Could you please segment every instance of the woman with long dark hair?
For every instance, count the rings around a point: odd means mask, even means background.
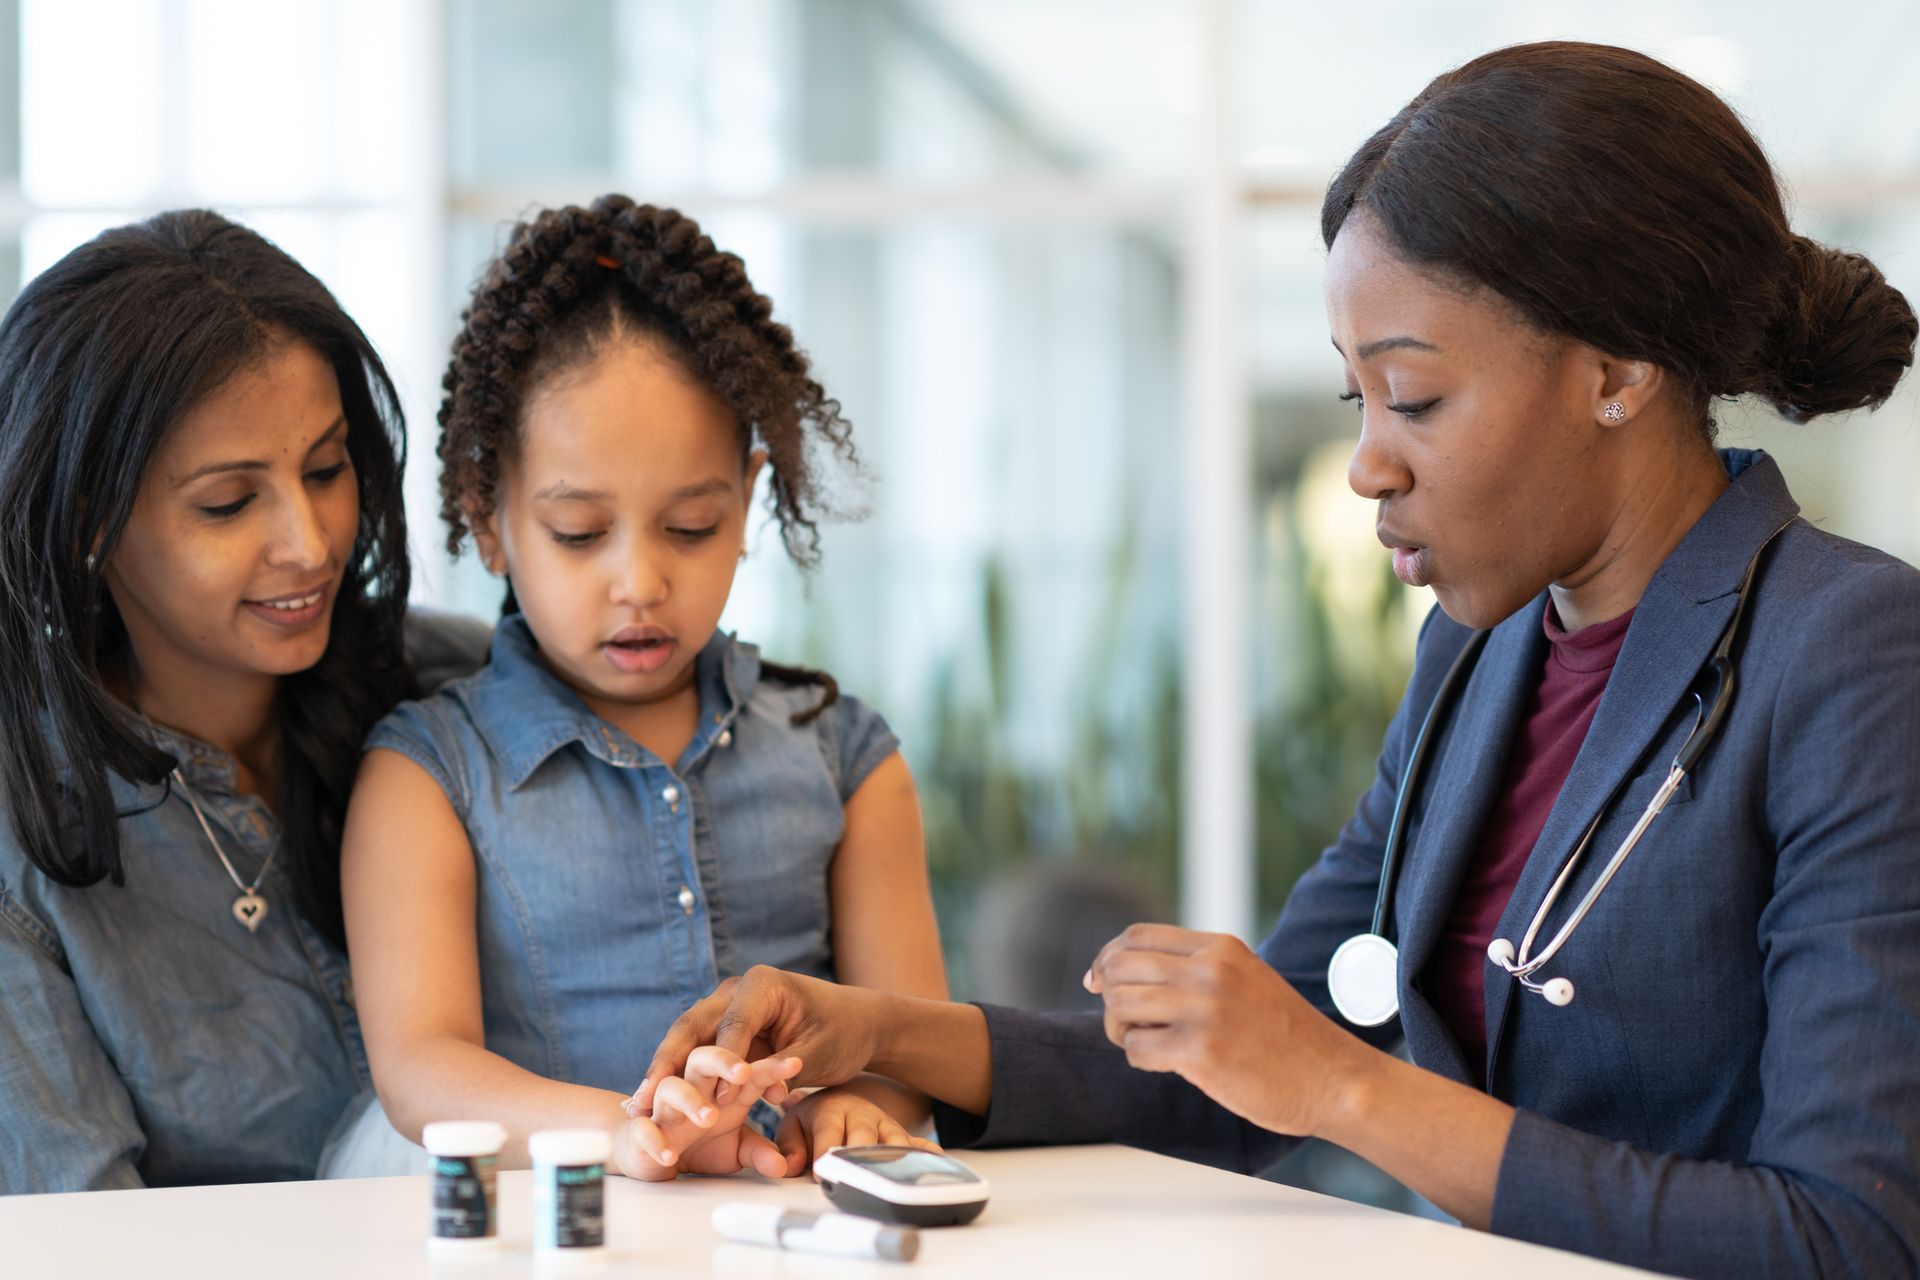
[[[1361,430],[1349,473],[1403,579],[1438,595],[1373,785],[1261,945],[1164,926],[1134,926],[1093,957],[1086,984],[1104,999],[1104,1018],[940,1004],[758,969],[688,1011],[646,1073],[657,1081],[709,1036],[736,1053],[792,1052],[807,1061],[797,1083],[828,1083],[869,1067],[934,1095],[948,1144],[1122,1141],[1253,1171],[1305,1134],[1355,1150],[1470,1225],[1666,1272],[1712,1276],[1915,1275],[1920,1262],[1920,572],[1808,523],[1764,453],[1714,449],[1715,402],[1752,394],[1794,421],[1884,403],[1914,358],[1915,313],[1872,263],[1794,234],[1770,163],[1735,114],[1706,88],[1650,58],[1614,47],[1546,43],[1492,52],[1438,78],[1351,157],[1323,203],[1329,324]]]
[[[0,856],[0,1193],[311,1176],[327,1132],[367,1077],[348,987],[338,882],[339,839],[364,734],[414,686],[401,646],[409,573],[401,500],[402,425],[391,383],[367,338],[317,279],[260,235],[209,212],[187,210],[112,230],[77,248],[25,287],[0,325]]]

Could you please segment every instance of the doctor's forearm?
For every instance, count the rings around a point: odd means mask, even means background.
[[[921,1091],[956,1108],[979,1116],[987,1112],[991,1095],[992,1053],[985,1015],[977,1006],[887,993],[875,993],[881,1006],[872,1024],[876,1048],[867,1069]]]
[[[1468,1226],[1486,1230],[1491,1221],[1499,1170],[1516,1110],[1483,1093],[1376,1050],[1361,1049],[1338,1108],[1316,1135],[1362,1156]]]

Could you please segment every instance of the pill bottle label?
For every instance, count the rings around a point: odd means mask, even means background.
[[[604,1245],[604,1165],[596,1163],[582,1166],[547,1166],[536,1169],[536,1247],[552,1249],[596,1248]]]
[[[485,1155],[470,1157],[433,1156],[433,1235],[443,1239],[475,1239],[495,1236],[497,1229],[495,1208],[496,1195],[497,1156]]]

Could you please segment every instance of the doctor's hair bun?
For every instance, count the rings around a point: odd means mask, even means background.
[[[1823,248],[1792,232],[1772,163],[1735,111],[1707,87],[1647,55],[1614,46],[1550,41],[1495,50],[1439,76],[1357,149],[1330,185],[1320,213],[1326,246],[1359,214],[1406,260],[1453,284],[1490,291],[1512,304],[1531,325],[1618,357],[1657,364],[1689,400],[1698,428],[1711,437],[1713,399],[1755,394],[1795,420],[1884,403],[1912,361],[1917,323],[1906,300],[1866,258]]]
[[[1815,416],[1882,405],[1912,363],[1920,324],[1906,298],[1869,259],[1795,236],[1789,247],[1792,275],[1785,307],[1775,330],[1770,362],[1773,378],[1753,389],[1790,421],[1803,422]]]

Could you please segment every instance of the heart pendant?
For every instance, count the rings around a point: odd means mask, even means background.
[[[256,933],[268,910],[268,904],[264,898],[252,890],[248,890],[235,900],[232,906],[232,912],[235,918],[252,933]]]

